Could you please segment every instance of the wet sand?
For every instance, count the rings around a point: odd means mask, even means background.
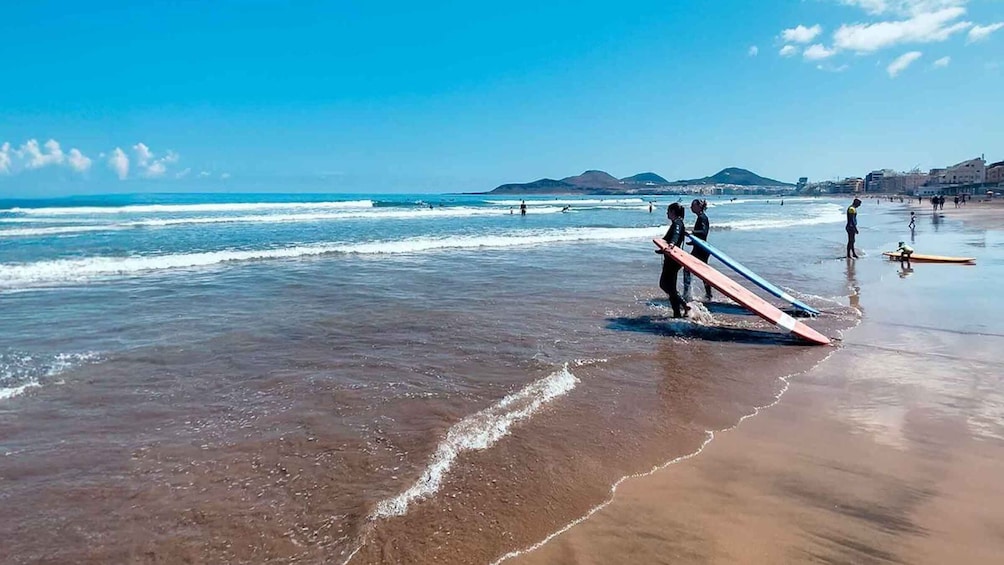
[[[991,563],[1004,555],[1004,489],[998,478],[1004,474],[1004,360],[997,352],[1004,343],[1000,324],[977,314],[990,303],[972,307],[937,299],[945,293],[983,288],[1000,264],[1000,243],[988,247],[980,270],[917,269],[908,277],[886,276],[857,290],[864,316],[861,325],[847,332],[844,347],[818,366],[795,378],[781,402],[732,430],[721,433],[698,455],[650,475],[622,482],[612,503],[536,550],[507,561],[514,564],[705,563],[770,563],[793,562],[856,563]],[[857,270],[890,269],[879,261],[860,261]],[[979,215],[977,203],[965,209],[946,211],[946,215]],[[1001,238],[988,233],[984,237],[995,242]]]
[[[993,230],[1004,230],[1004,198],[984,201],[972,200],[956,209],[952,200],[946,201],[945,209],[937,212],[947,219],[955,219],[960,220],[972,227]],[[930,203],[925,202],[919,205],[915,200],[911,202],[911,207],[921,216],[932,214]]]

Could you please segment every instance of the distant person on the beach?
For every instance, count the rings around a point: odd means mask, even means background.
[[[784,201],[782,198],[780,205],[780,206],[784,206]]]
[[[918,204],[922,204],[923,202],[922,196],[918,196]]]
[[[511,205],[509,209],[510,215],[513,215],[514,211],[514,210],[512,206]]]
[[[568,212],[570,209],[570,205],[565,205],[561,211],[563,213],[564,213]]]
[[[936,195],[931,197],[931,203],[934,211],[937,211],[938,203],[938,198]]]
[[[910,217],[909,228],[911,232],[915,230],[916,222],[915,212],[911,212]]]
[[[690,235],[703,241],[707,241],[710,230],[710,223],[706,214],[706,210],[708,205],[706,200],[696,199],[692,201],[691,209],[697,216],[694,227]],[[684,284],[683,300],[690,303],[692,297],[691,290],[692,274],[686,269],[683,276]],[[693,246],[691,254],[703,262],[708,264],[710,253],[691,242],[687,244]],[[709,303],[712,299],[712,286],[706,282],[704,283],[705,293],[705,301]]]
[[[847,239],[846,258],[858,258],[854,248],[856,237],[858,233],[858,225],[857,221],[858,209],[863,202],[859,199],[855,198],[847,210],[847,222],[845,227],[847,234]]]
[[[661,289],[669,295],[674,318],[681,318],[690,310],[680,295],[677,288],[678,274],[681,268],[680,263],[665,255],[659,285]],[[670,246],[681,247],[683,243],[686,232],[683,220],[686,212],[680,203],[673,203],[667,207],[667,218],[672,222],[664,238]],[[662,253],[662,250],[656,250],[657,253]]]
[[[654,203],[650,202],[649,203],[648,209],[649,213],[652,213],[653,211],[653,204]]]
[[[959,208],[959,204],[960,200],[958,196],[955,196],[954,199],[954,204],[955,208]]]
[[[520,210],[521,214],[521,216],[525,216],[527,212],[527,207],[524,200],[521,200]]]
[[[943,210],[944,208],[945,200],[946,200],[944,195],[940,195],[942,196],[939,196],[939,210]]]

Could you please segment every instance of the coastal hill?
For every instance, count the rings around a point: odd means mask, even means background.
[[[780,187],[795,186],[791,184],[760,176],[750,171],[739,168],[730,167],[722,170],[714,175],[700,179],[682,180],[672,184],[681,185],[731,184],[733,185],[746,186]]]
[[[645,172],[621,179],[624,183],[635,184],[642,184],[665,185],[671,184],[668,180],[657,174],[652,172]]]
[[[722,170],[714,175],[697,179],[683,180],[671,182],[652,172],[640,173],[620,180],[601,170],[588,170],[579,175],[567,177],[560,180],[545,178],[533,182],[504,184],[492,190],[489,194],[584,194],[626,194],[669,191],[675,187],[686,186],[723,184],[742,186],[775,187],[791,187],[795,185],[763,177],[744,169],[731,167]]]

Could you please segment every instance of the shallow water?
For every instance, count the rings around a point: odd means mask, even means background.
[[[802,345],[728,303],[712,303],[697,322],[673,322],[657,284],[661,262],[649,240],[664,233],[662,210],[649,214],[645,198],[533,199],[526,217],[508,213],[518,200],[468,196],[204,196],[101,197],[41,203],[0,202],[0,439],[0,466],[5,512],[0,518],[3,562],[228,561],[372,562],[484,561],[531,544],[604,501],[614,481],[698,449],[710,430],[723,429],[775,399],[785,385],[781,377],[806,370],[829,351]],[[827,313],[809,324],[834,337],[857,320],[855,287],[890,269],[858,269],[837,257],[843,250],[842,201],[819,199],[718,199],[711,206],[712,242]],[[862,211],[864,251],[874,257],[894,243],[902,212],[895,206]]]

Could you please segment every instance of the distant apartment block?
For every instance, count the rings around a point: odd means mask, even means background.
[[[985,173],[985,182],[989,184],[999,184],[1004,182],[1004,161],[1000,161],[987,166]]]
[[[947,168],[944,175],[944,184],[979,184],[985,182],[986,165],[985,161],[982,157],[962,162]]]

